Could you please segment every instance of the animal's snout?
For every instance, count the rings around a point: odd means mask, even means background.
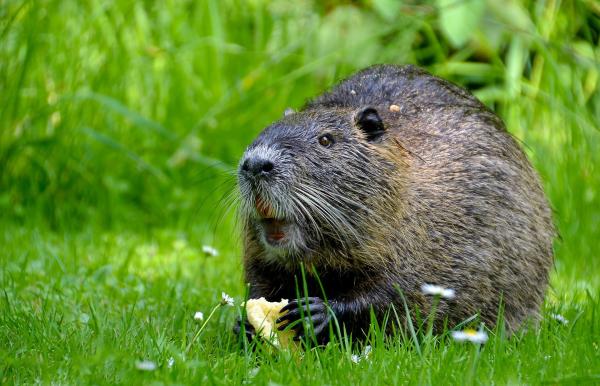
[[[275,166],[273,162],[263,156],[255,155],[246,158],[243,162],[241,167],[243,171],[251,174],[258,177],[261,176],[266,176],[272,173]]]

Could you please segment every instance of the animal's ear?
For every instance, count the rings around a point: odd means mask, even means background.
[[[371,141],[375,140],[381,136],[385,132],[385,128],[383,122],[376,109],[371,107],[366,107],[359,110],[355,115],[354,119],[357,126],[366,134],[367,140]]]

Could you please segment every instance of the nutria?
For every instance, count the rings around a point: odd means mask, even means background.
[[[248,148],[241,160],[238,173],[244,234],[244,267],[250,298],[297,299],[284,308],[289,312],[280,319],[285,324],[309,314],[317,337],[327,340],[332,313],[346,331],[360,337],[368,328],[372,310],[379,319],[393,306],[403,315],[404,304],[427,315],[434,299],[422,292],[422,284],[433,284],[453,289],[456,296],[440,299],[436,314],[451,327],[475,315],[490,328],[494,326],[502,304],[505,325],[509,333],[538,316],[553,259],[552,241],[555,234],[550,210],[537,175],[515,139],[507,131],[501,119],[465,90],[413,66],[377,65],[361,71],[309,102],[298,112],[286,110],[285,117],[266,128]],[[298,323],[298,336],[306,334]]]

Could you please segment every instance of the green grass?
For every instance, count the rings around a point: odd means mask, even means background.
[[[226,249],[217,257],[207,257],[198,251],[198,246],[172,231],[156,231],[143,235],[128,232],[110,233],[87,231],[72,235],[51,234],[23,228],[6,232],[1,242],[8,246],[2,268],[3,297],[1,317],[2,382],[81,383],[146,383],[151,380],[188,384],[203,382],[239,384],[259,368],[253,380],[258,383],[301,384],[312,381],[318,384],[400,383],[463,384],[469,379],[508,384],[575,381],[592,383],[600,380],[600,368],[598,342],[600,315],[597,296],[574,290],[564,302],[549,305],[541,326],[511,340],[493,337],[479,353],[475,346],[456,343],[446,336],[422,339],[418,350],[412,342],[398,338],[384,343],[380,333],[370,343],[374,349],[368,360],[355,365],[351,360],[352,351],[341,343],[304,354],[258,352],[245,354],[230,331],[237,309],[221,306],[187,356],[185,348],[201,325],[193,320],[194,311],[201,310],[206,314],[220,300],[221,290],[234,293],[238,304],[243,294],[239,284],[238,255],[233,249]],[[147,373],[136,369],[136,361],[152,360],[159,369]],[[549,313],[560,313],[570,321],[566,326],[549,317]],[[171,356],[176,361],[171,369],[167,364]]]
[[[0,334],[0,383],[64,384],[164,383],[351,384],[600,384],[600,134],[597,127],[600,115],[600,7],[592,1],[513,1],[497,7],[496,2],[445,1],[399,6],[394,1],[322,2],[249,1],[147,2],[113,1],[7,1],[0,4]],[[561,236],[556,243],[556,260],[541,325],[509,340],[490,332],[491,340],[481,348],[455,343],[447,334],[414,340],[375,334],[369,359],[355,365],[349,358],[360,351],[339,343],[304,353],[243,352],[231,332],[238,308],[220,307],[188,354],[184,350],[200,326],[193,319],[194,311],[210,312],[224,290],[240,302],[245,294],[240,265],[241,245],[234,215],[227,207],[228,195],[236,186],[231,173],[244,149],[264,126],[278,118],[287,106],[298,107],[338,79],[372,63],[416,63],[469,88],[504,119],[509,130],[520,139],[544,182]],[[138,360],[153,360],[158,369],[147,372],[135,368]],[[218,257],[205,256],[200,249],[207,243],[221,251]],[[556,312],[570,321],[564,326],[551,317]]]

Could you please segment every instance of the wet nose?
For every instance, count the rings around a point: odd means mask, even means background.
[[[267,159],[260,157],[250,157],[245,160],[242,165],[242,170],[250,173],[256,176],[264,175],[265,176],[271,173],[274,167],[273,162]]]

